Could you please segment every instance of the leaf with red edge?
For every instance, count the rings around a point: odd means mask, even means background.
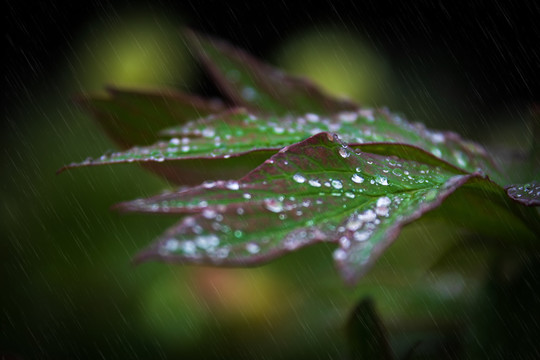
[[[187,30],[186,35],[192,46],[223,92],[236,104],[250,109],[257,113],[261,112],[280,115],[313,113],[322,114],[331,114],[341,111],[356,110],[358,105],[349,100],[336,98],[324,93],[313,83],[307,79],[288,75],[281,71],[259,61],[249,54],[223,41],[199,34],[193,31]]]
[[[535,181],[525,184],[510,185],[505,188],[509,197],[527,206],[540,206],[540,183]]]
[[[167,129],[160,133],[170,138],[146,147],[136,147],[123,152],[107,154],[98,159],[88,159],[82,163],[75,163],[67,166],[72,167],[131,162],[155,162],[184,161],[197,159],[210,175],[207,179],[217,179],[211,173],[218,173],[211,168],[219,163],[208,159],[228,159],[250,154],[263,161],[262,154],[271,155],[283,147],[305,139],[322,131],[338,132],[342,136],[342,140],[354,147],[377,143],[399,143],[415,146],[466,172],[482,171],[497,176],[486,152],[478,145],[462,139],[455,133],[434,131],[427,129],[422,125],[409,123],[401,117],[384,110],[363,109],[356,112],[343,112],[330,116],[321,116],[310,113],[300,116],[288,116],[278,117],[270,115],[253,115],[242,109],[235,109],[230,111]],[[179,179],[189,173],[191,167],[188,165],[175,176]],[[228,161],[233,165],[242,165],[241,161]],[[234,167],[229,167],[230,171],[235,171]]]
[[[169,230],[148,249],[138,256],[138,260],[157,259],[174,262],[231,266],[259,264],[307,245],[322,242],[338,243],[339,247],[334,253],[336,263],[346,281],[352,284],[362,277],[398,235],[402,227],[441,205],[444,199],[474,178],[492,184],[479,174],[464,174],[458,170],[439,167],[396,157],[355,151],[330,133],[321,133],[299,143],[286,147],[240,180],[210,182],[185,190],[120,204],[118,208],[124,211],[191,214]]]

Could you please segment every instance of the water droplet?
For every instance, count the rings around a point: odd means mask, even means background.
[[[225,184],[226,188],[227,188],[231,190],[238,190],[240,187],[238,182],[236,181],[229,181]]]
[[[376,180],[377,183],[381,185],[386,186],[388,185],[388,181],[386,177],[384,176],[376,176],[375,180]]]
[[[310,113],[306,113],[305,116],[306,120],[310,122],[318,122],[319,120],[319,116],[316,114]]]
[[[346,151],[348,150],[344,148],[340,148],[339,151],[340,156],[344,158],[348,158],[350,155],[349,151]]]
[[[200,248],[206,250],[215,247],[220,244],[219,243],[219,239],[216,235],[212,234],[204,236],[198,236],[195,240],[196,245]]]
[[[285,131],[286,130],[282,127],[274,127],[274,129],[273,129],[276,134],[283,134]]]
[[[384,206],[379,206],[375,208],[375,211],[376,215],[380,216],[384,216],[385,217],[389,215],[389,211],[388,207]]]
[[[364,117],[368,122],[372,122],[376,119],[374,117],[373,110],[371,109],[363,109],[358,112],[360,116]]]
[[[356,113],[352,112],[344,112],[339,114],[339,120],[343,122],[347,122],[349,123],[354,122],[357,118],[358,115]]]
[[[168,239],[163,246],[163,249],[167,252],[174,252],[179,249],[180,245],[180,243],[177,239],[171,238],[172,239]]]
[[[251,199],[252,195],[251,197],[251,194],[247,193],[245,193],[242,195],[244,199]]]
[[[365,241],[370,238],[371,232],[367,231],[362,231],[360,232],[355,232],[353,235],[354,240],[360,242]]]
[[[391,204],[391,199],[385,196],[386,197],[382,197],[378,198],[376,205],[377,207],[388,206]]]
[[[459,151],[455,151],[454,154],[455,159],[456,157],[457,162],[460,167],[464,167],[468,164],[467,163],[466,159],[463,153]]]
[[[215,129],[211,127],[206,127],[202,132],[203,137],[210,138],[215,136]]]
[[[194,242],[189,240],[188,241],[184,241],[181,246],[184,253],[190,255],[195,253],[196,251],[196,246]]]
[[[228,247],[224,247],[217,249],[214,254],[217,258],[222,259],[226,258],[228,256],[229,252],[230,251]]]
[[[243,236],[243,232],[240,230],[235,230],[234,232],[234,236],[237,238],[241,238]]]
[[[281,212],[283,209],[283,203],[275,199],[266,199],[265,202],[265,206],[268,210],[272,212],[277,213]]]
[[[255,254],[259,252],[260,250],[260,246],[255,243],[249,243],[247,244],[246,245],[246,250],[251,254]]]
[[[331,183],[332,187],[336,189],[342,189],[343,187],[342,183],[340,182],[342,181],[336,180],[332,180]]]
[[[347,255],[346,251],[340,248],[338,248],[333,252],[333,256],[334,260],[338,261],[342,261],[346,259]]]
[[[352,181],[359,184],[364,182],[364,178],[363,178],[357,174],[354,174],[351,178]]]
[[[306,178],[302,175],[298,173],[293,176],[293,180],[297,182],[298,183],[304,183],[306,180]]]
[[[320,184],[319,180],[315,179],[311,179],[308,181],[309,185],[310,185],[314,187],[321,187],[321,182]]]
[[[211,188],[215,187],[216,183],[216,182],[211,181],[207,181],[202,184],[204,188],[208,189]]]
[[[354,215],[348,221],[346,225],[347,230],[354,231],[358,230],[363,224],[363,221],[358,218],[358,216]]]
[[[204,209],[201,215],[207,219],[211,219],[215,218],[217,214],[215,210],[211,209]]]
[[[361,214],[358,215],[358,219],[364,222],[368,222],[372,221],[376,219],[376,215],[374,211],[370,209],[371,210],[367,210]]]
[[[339,239],[340,248],[341,247],[343,249],[348,249],[350,246],[350,239],[345,236],[344,236]]]
[[[443,134],[439,133],[431,133],[431,139],[433,143],[440,143],[444,142],[445,138]]]
[[[161,151],[155,151],[157,152],[153,152],[151,156],[152,159],[158,162],[163,162],[165,159],[165,157]]]
[[[437,157],[441,157],[442,155],[442,153],[440,149],[438,148],[432,148],[431,151],[432,154]]]
[[[171,138],[169,142],[170,144],[175,146],[180,145],[180,139],[179,139],[175,137],[176,138]]]

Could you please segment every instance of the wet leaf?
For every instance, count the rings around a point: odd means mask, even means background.
[[[169,230],[153,245],[138,256],[138,260],[156,259],[184,263],[209,264],[224,266],[253,265],[268,261],[280,255],[317,242],[330,242],[339,244],[333,255],[345,281],[352,284],[362,277],[397,236],[403,226],[439,206],[445,198],[472,179],[482,179],[480,174],[464,174],[457,169],[439,167],[397,157],[355,151],[330,133],[320,133],[302,142],[286,147],[240,180],[209,182],[183,191],[167,193],[147,199],[141,199],[118,205],[119,210],[154,213],[191,214]]]
[[[509,197],[527,206],[540,206],[540,183],[534,181],[527,184],[523,184],[511,185],[505,188]]]
[[[249,54],[222,41],[190,31],[186,31],[187,38],[222,90],[235,104],[248,108],[256,112],[284,115],[289,114],[302,114],[306,113],[329,114],[346,110],[354,110],[359,107],[351,101],[344,99],[338,99],[325,94],[315,85],[307,79],[288,75],[281,71],[259,61]]]
[[[91,112],[96,120],[110,137],[123,149],[129,148],[135,145],[146,145],[154,143],[158,138],[158,132],[164,128],[184,123],[189,120],[193,120],[206,115],[224,110],[225,106],[218,100],[207,100],[171,89],[145,90],[122,89],[115,87],[109,87],[106,94],[91,94],[78,96],[77,100],[82,106]]]
[[[356,147],[376,143],[400,143],[415,146],[466,172],[481,171],[497,175],[484,149],[474,143],[463,140],[456,133],[431,131],[420,124],[411,124],[401,117],[384,110],[363,109],[356,112],[343,112],[330,116],[321,116],[311,113],[300,116],[287,116],[281,117],[251,114],[244,109],[237,109],[164,130],[160,133],[169,138],[146,147],[136,147],[123,152],[107,154],[98,159],[89,159],[82,163],[69,165],[69,167],[131,162],[158,162],[197,159],[208,170],[217,163],[202,163],[210,159],[225,159],[263,150],[270,154],[288,145],[298,142],[323,131],[338,132],[343,141]],[[181,178],[188,171],[189,167],[183,170],[184,174],[178,174],[177,178]],[[207,178],[214,179],[214,175]]]

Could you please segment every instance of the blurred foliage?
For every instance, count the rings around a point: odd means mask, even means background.
[[[511,279],[501,285],[496,274],[489,278],[485,292],[479,292],[493,256],[489,248],[455,249],[456,254],[426,273],[408,274],[383,260],[358,288],[344,288],[332,267],[329,247],[323,243],[257,269],[221,270],[149,264],[133,269],[129,259],[137,250],[177,220],[141,216],[119,217],[109,212],[109,205],[138,196],[148,196],[167,185],[134,165],[80,171],[59,177],[53,175],[63,163],[94,153],[94,149],[112,147],[92,122],[65,99],[82,90],[101,88],[107,82],[135,85],[193,81],[181,40],[177,40],[177,23],[165,17],[147,17],[140,13],[123,24],[109,23],[88,24],[88,33],[80,36],[58,77],[59,90],[43,92],[16,111],[8,120],[10,128],[2,158],[1,218],[2,304],[0,319],[0,351],[29,358],[148,358],[163,359],[190,356],[210,358],[316,358],[345,357],[347,350],[342,326],[358,298],[372,296],[388,329],[393,347],[403,354],[422,338],[423,353],[437,358],[437,344],[455,334],[456,328],[476,317],[483,319],[467,340],[480,357],[505,355],[525,358],[535,352],[539,301],[537,294],[539,274],[538,261],[524,264],[517,260]],[[291,41],[284,49],[293,49],[298,59],[307,59],[316,50],[319,66],[286,59],[282,49],[277,57],[290,69],[307,69],[306,74],[326,83],[330,77],[340,80],[328,89],[371,101],[369,90],[382,102],[385,95],[377,90],[383,78],[388,80],[384,63],[373,51],[332,33],[317,53],[316,38]],[[441,234],[435,223],[423,223],[406,229],[400,243],[450,237],[466,239],[467,233]],[[392,263],[414,261],[426,255],[416,249],[389,253]],[[365,74],[368,67],[373,73],[358,88],[341,73],[341,66],[353,73]],[[335,69],[330,70],[332,58],[340,57]],[[467,313],[471,304],[484,311]],[[516,329],[515,336],[507,339],[508,328]],[[332,42],[338,53],[327,50]],[[489,347],[496,339],[498,347]],[[511,303],[517,295],[518,305]]]

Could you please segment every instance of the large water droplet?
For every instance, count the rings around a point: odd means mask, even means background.
[[[342,189],[343,187],[342,183],[340,182],[342,181],[336,180],[332,180],[331,183],[332,187],[336,189]]]
[[[364,182],[364,178],[363,178],[357,174],[354,174],[351,178],[352,181],[356,183],[360,183],[359,184]]]
[[[240,187],[238,182],[236,181],[229,181],[225,184],[226,188],[227,188],[231,190],[238,190]]]
[[[376,176],[375,181],[379,184],[385,186],[389,185],[388,184],[388,181],[386,177],[384,176]]]
[[[293,176],[293,180],[297,182],[298,183],[304,183],[306,180],[306,178],[302,175],[298,173]]]
[[[340,148],[339,151],[340,156],[344,158],[348,158],[350,156],[350,152],[348,150],[344,148]]]
[[[377,207],[388,206],[391,204],[391,199],[385,196],[386,197],[382,197],[378,198],[376,205]]]

